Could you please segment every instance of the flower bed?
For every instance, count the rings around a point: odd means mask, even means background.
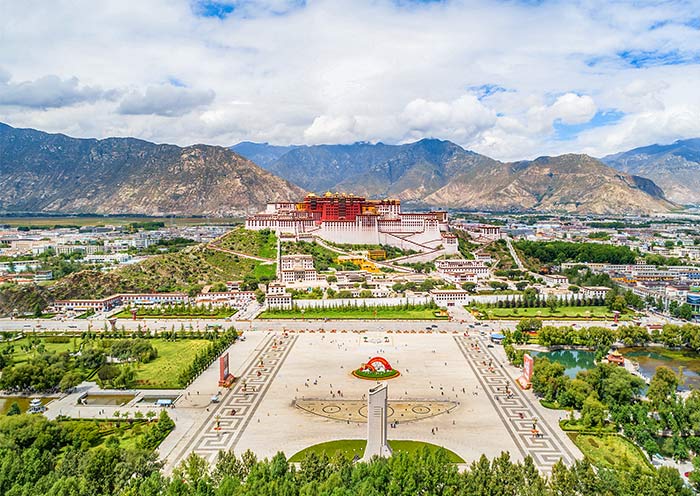
[[[396,370],[376,371],[357,369],[352,372],[353,376],[361,379],[370,380],[385,380],[392,379],[399,376],[401,374]]]

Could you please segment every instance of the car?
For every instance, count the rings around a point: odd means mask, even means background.
[[[494,348],[494,345],[492,343],[488,343],[487,346],[487,348]]]
[[[439,326],[435,324],[431,326],[433,329],[437,329],[438,327]]]

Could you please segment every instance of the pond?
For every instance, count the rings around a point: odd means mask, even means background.
[[[25,412],[29,407],[30,400],[32,399],[31,397],[9,396],[0,396],[0,414],[5,414],[10,408],[13,402],[17,402],[22,412]],[[45,405],[56,398],[54,397],[41,397],[41,404]]]
[[[79,400],[80,403],[85,405],[100,406],[122,406],[134,399],[135,395],[133,394],[88,394]]]
[[[581,371],[592,369],[595,365],[594,361],[595,355],[593,352],[580,350],[555,350],[557,351],[539,352],[529,352],[532,357],[545,357],[552,361],[564,365],[565,369],[565,373],[568,377],[573,378]]]
[[[171,395],[166,394],[164,395],[143,395],[139,400],[139,404],[147,404],[154,405],[159,400],[169,400],[175,402],[180,396],[179,394]]]
[[[677,373],[679,372],[679,367],[683,367],[684,384],[679,387],[680,390],[696,389],[700,389],[700,354],[689,350],[675,350],[659,347],[631,347],[629,348],[622,348],[618,350],[624,357],[639,364],[639,370],[645,377],[650,378],[654,375],[657,367],[662,366],[667,366]]]

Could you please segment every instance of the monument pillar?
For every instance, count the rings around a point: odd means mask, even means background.
[[[368,461],[374,456],[387,457],[392,456],[392,451],[387,441],[387,411],[388,389],[387,384],[382,384],[368,390],[367,419],[367,442],[363,460]]]

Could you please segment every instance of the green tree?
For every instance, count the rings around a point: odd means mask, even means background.
[[[461,286],[463,290],[468,291],[466,292],[474,293],[477,287],[477,284],[472,282],[466,282],[461,285]]]
[[[14,400],[11,405],[6,414],[6,415],[10,416],[15,415],[19,415],[21,414],[21,410],[18,403]]]
[[[661,366],[656,369],[657,370],[652,378],[647,392],[647,396],[657,408],[663,403],[674,397],[679,381],[673,370],[665,366]]]
[[[606,419],[606,409],[604,404],[598,400],[597,396],[593,391],[585,400],[582,405],[581,414],[583,425],[588,428],[594,427],[594,428],[603,426]]]

